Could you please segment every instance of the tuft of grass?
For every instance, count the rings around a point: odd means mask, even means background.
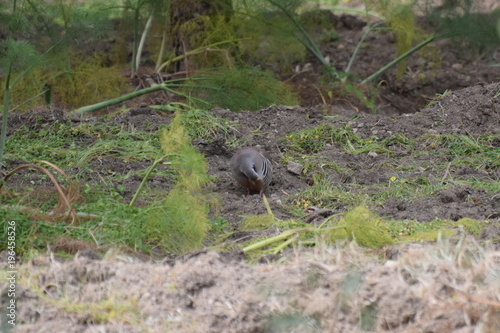
[[[414,237],[416,234],[428,232],[439,231],[444,229],[450,226],[449,221],[438,219],[429,222],[423,223],[413,220],[399,220],[389,221],[387,224],[387,229],[389,233],[393,238],[402,239],[410,239],[413,237],[418,240],[418,237]]]
[[[210,230],[212,233],[219,234],[225,233],[228,229],[229,225],[229,222],[228,221],[224,219],[219,217],[220,218],[212,219],[209,222],[210,226]]]
[[[265,213],[267,214],[245,216],[240,225],[239,224],[239,229],[242,230],[247,230],[267,228],[271,227],[275,221],[275,218],[273,214]]]
[[[297,131],[290,134],[285,137],[285,142],[290,146],[291,150],[298,152],[313,153],[317,153],[328,143],[334,145],[340,145],[347,151],[352,152],[356,150],[355,145],[363,144],[364,140],[360,136],[356,135],[350,127],[339,128],[329,124],[322,124],[320,125],[309,129]]]
[[[314,184],[293,197],[296,206],[301,209],[304,209],[310,206],[316,206],[322,208],[336,208],[339,206],[355,206],[367,203],[369,199],[368,195],[364,194],[347,191],[343,186],[332,181],[327,175],[315,174],[312,176]]]
[[[225,137],[229,137],[229,130],[230,126],[228,120],[216,117],[211,114],[205,109],[189,108],[183,111],[182,124],[184,127],[188,136],[192,139],[197,139],[212,140],[220,134],[221,134]]]
[[[86,303],[74,302],[74,300],[65,298],[66,299],[53,300],[49,302],[64,312],[71,312],[86,316],[94,322],[98,324],[116,321],[124,321],[130,324],[136,324],[142,321],[139,309],[136,305],[137,302],[133,300],[118,300],[106,299],[98,303],[92,303],[90,304]]]
[[[475,236],[479,236],[480,235],[482,230],[487,226],[487,222],[481,221],[476,220],[471,218],[463,218],[454,223],[458,226],[463,226],[466,231]]]

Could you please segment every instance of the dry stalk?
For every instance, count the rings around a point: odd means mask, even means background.
[[[50,171],[43,167],[32,163],[19,166],[14,169],[5,175],[2,182],[0,182],[0,191],[9,178],[23,169],[36,169],[49,177],[57,191],[58,195],[58,204],[54,210],[50,215],[58,219],[63,219],[67,217],[71,217],[71,223],[77,222],[77,214],[71,206],[71,202],[75,200],[77,196],[75,188],[67,175],[57,166],[47,161],[37,161],[37,162],[46,164],[57,170],[60,174],[64,176],[70,185],[68,191],[65,190]]]

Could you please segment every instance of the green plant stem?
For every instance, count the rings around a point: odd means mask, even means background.
[[[375,24],[370,26],[364,34],[356,46],[355,50],[354,50],[352,55],[347,66],[345,70],[346,75],[347,74],[349,73],[352,66],[357,55],[362,44],[370,32],[375,28],[383,22],[379,22]],[[345,77],[344,80],[345,82]]]
[[[242,39],[238,39],[222,41],[218,42],[205,46],[200,47],[185,53],[185,54],[174,57],[165,62],[158,66],[155,72],[158,73],[162,71],[166,67],[175,62],[180,61],[190,56],[199,54],[205,52],[227,52],[227,50],[214,48],[213,47],[220,45],[239,41],[248,39],[246,38]]]
[[[275,248],[272,252],[273,254],[277,254],[281,252],[289,245],[298,239],[298,234],[296,234],[296,235],[290,238]]]
[[[274,215],[270,207],[269,203],[265,194],[263,194],[263,201],[267,211],[270,216],[271,214],[274,218]]]
[[[166,12],[164,16],[164,22],[162,22],[163,30],[159,53],[158,54],[157,60],[155,64],[155,73],[159,73],[159,68],[162,63],[162,60],[164,56],[165,52],[165,48],[167,44],[168,32],[168,28],[170,25],[170,2],[168,2],[166,6]]]
[[[129,206],[134,206],[135,203],[141,192],[145,184],[153,170],[161,163],[165,161],[165,156],[162,157],[157,159],[154,162],[147,171],[144,177],[134,195],[130,203],[129,202]]]
[[[132,79],[135,75],[137,71],[136,62],[137,57],[138,41],[137,41],[139,33],[138,34],[139,16],[139,11],[140,7],[138,7],[134,9],[134,19],[133,40],[133,48],[132,52],[131,71],[130,76]]]
[[[171,87],[182,88],[180,87],[189,88],[199,88],[199,86],[191,85],[173,84],[174,82],[185,81],[187,80],[182,78],[181,80],[173,80],[167,81],[161,84],[123,95],[119,97],[108,100],[91,105],[85,106],[69,112],[69,114],[76,115],[94,111],[117,104],[142,95],[160,90],[165,90],[172,93],[185,98],[192,101],[196,101],[210,105],[210,103],[204,101],[187,95],[170,88]],[[190,78],[195,79],[201,80],[204,78]],[[209,89],[213,87],[203,87],[206,89]],[[215,87],[212,89],[216,89]]]
[[[287,240],[290,236],[297,235],[304,232],[311,232],[315,233],[322,232],[339,229],[345,229],[346,225],[338,225],[340,226],[335,226],[323,228],[301,228],[284,231],[284,232],[277,236],[271,237],[250,245],[242,249],[243,252],[247,252],[260,249],[268,246],[271,244],[284,240],[286,240],[285,243],[289,244],[294,241]],[[284,247],[280,246],[276,246],[275,251],[280,250]]]
[[[138,91],[105,101],[101,102],[91,105],[82,107],[70,112],[70,114],[80,114],[97,110],[114,105],[139,96],[152,92],[164,89],[164,87],[161,83],[160,85],[154,86],[148,88],[142,89]]]
[[[155,68],[155,73],[159,73],[160,69],[161,62],[163,58],[165,51],[165,46],[167,38],[167,30],[165,26],[164,29],[162,36],[160,48],[156,63]]]
[[[288,230],[284,232],[277,236],[271,237],[250,245],[244,248],[243,247],[243,252],[247,252],[260,249],[279,241],[285,240],[289,237],[297,233],[302,232],[309,231],[312,229],[310,228],[298,228],[300,229],[296,229]]]
[[[135,67],[136,72],[139,67],[142,55],[142,52],[144,47],[145,41],[151,27],[154,19],[154,15],[151,15],[148,19],[147,23],[146,24],[139,44],[135,61],[136,62]]]
[[[361,84],[362,85],[366,84],[372,81],[380,75],[406,58],[412,54],[425,46],[433,41],[450,37],[450,34],[441,34],[439,35],[433,35],[414,47],[398,57],[371,75],[362,81]]]

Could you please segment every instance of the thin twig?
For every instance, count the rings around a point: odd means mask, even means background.
[[[444,175],[441,180],[441,184],[443,184],[445,179],[448,177],[450,168],[451,166],[451,161],[450,164],[449,162],[445,171]]]

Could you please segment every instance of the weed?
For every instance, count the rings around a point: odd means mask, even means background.
[[[222,218],[215,218],[217,219],[213,219],[209,220],[210,227],[210,231],[216,233],[223,233],[227,230],[229,223],[228,221]]]
[[[342,186],[330,180],[329,177],[318,175],[313,175],[314,184],[298,194],[294,198],[296,206],[303,210],[304,209],[310,206],[316,206],[322,208],[329,208],[334,209],[340,206],[357,206],[367,201],[368,197],[362,194],[357,194],[350,191],[346,191]]]
[[[208,206],[206,200],[202,194],[204,186],[208,185],[208,178],[206,172],[206,163],[202,155],[191,146],[182,126],[182,114],[178,111],[176,117],[171,123],[170,130],[163,132],[161,140],[163,150],[169,158],[173,168],[178,174],[178,180],[174,187],[167,196],[164,204],[160,207],[151,209],[147,217],[146,234],[149,241],[160,245],[169,252],[178,253],[184,253],[200,246],[204,240],[209,227],[208,220]]]
[[[384,222],[365,207],[359,206],[344,214],[343,218],[332,221],[332,225],[335,226],[342,225],[345,229],[334,229],[330,231],[329,236],[332,241],[347,237],[348,239],[355,240],[359,245],[371,248],[379,248],[385,245],[392,244],[393,240],[388,232],[386,231]]]
[[[435,98],[428,102],[425,108],[429,108],[435,105],[438,105],[441,98],[442,98],[451,94],[453,92],[450,90],[445,90],[445,92],[441,94],[436,94]]]
[[[255,68],[230,68],[222,67],[218,69],[200,72],[187,83],[185,91],[187,95],[195,97],[192,101],[196,107],[204,108],[211,107],[219,107],[229,109],[233,111],[248,110],[256,110],[264,106],[275,104],[294,105],[298,104],[297,97],[293,94],[288,86],[274,78],[272,74]]]
[[[192,139],[198,139],[211,140],[221,134],[225,137],[229,137],[229,127],[230,129],[229,121],[211,115],[206,109],[187,108],[183,113],[182,122],[188,136]]]
[[[294,34],[290,33],[288,20],[281,15],[275,13],[263,12],[252,15],[249,19],[239,20],[236,24],[236,31],[243,39],[238,42],[239,50],[242,54],[241,57],[261,66],[273,66],[277,69],[284,69],[289,68],[294,64],[301,62],[306,58],[306,46],[298,40]],[[272,20],[269,19],[270,14],[274,16]]]
[[[54,93],[60,97],[64,106],[70,108],[78,107],[120,96],[122,94],[127,91],[127,84],[125,78],[113,67],[107,67],[100,63],[99,57],[83,59],[74,59],[72,67],[63,75],[57,77],[52,84]]]

